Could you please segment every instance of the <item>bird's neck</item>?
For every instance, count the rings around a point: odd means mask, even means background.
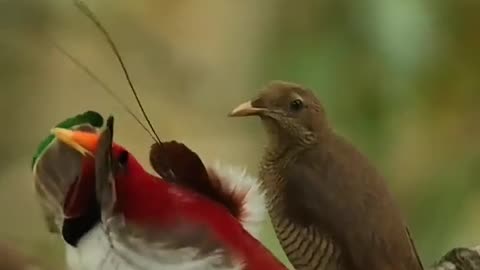
[[[313,135],[310,137],[306,137],[302,140],[293,140],[290,138],[283,137],[277,133],[275,135],[268,131],[269,137],[269,142],[267,145],[261,164],[259,177],[263,188],[266,194],[267,203],[270,209],[274,208],[279,209],[283,203],[280,201],[283,196],[279,195],[283,193],[286,187],[286,181],[282,175],[282,172],[286,170],[289,166],[295,163],[301,157],[308,154],[312,149],[327,148],[330,138],[329,134],[330,130],[325,130],[324,132]]]
[[[300,137],[293,137],[289,135],[284,135],[268,132],[268,142],[263,159],[264,165],[273,166],[277,170],[283,169],[296,160],[301,155],[314,147],[322,147],[322,144],[325,144],[327,136],[321,136],[317,134],[306,134]]]
[[[292,145],[284,144],[286,145],[275,145],[270,143],[267,147],[261,163],[259,175],[261,182],[262,189],[264,190],[267,207],[270,213],[273,208],[277,208],[282,204],[279,200],[283,197],[279,195],[285,190],[286,183],[280,172],[284,171],[291,163],[295,162],[297,158],[305,149],[301,147],[296,147]]]
[[[312,145],[321,143],[328,135],[330,131],[327,125],[322,125],[322,127],[315,131],[311,131],[293,124],[289,124],[289,122],[282,122],[282,124],[278,121],[268,118],[263,118],[263,123],[268,137],[267,152],[269,156],[283,158],[284,156],[295,155],[304,150],[312,147]]]

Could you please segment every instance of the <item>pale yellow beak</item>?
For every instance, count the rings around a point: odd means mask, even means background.
[[[83,155],[88,155],[92,156],[97,148],[100,136],[98,134],[94,133],[79,131],[73,131],[68,129],[60,128],[52,128],[51,132],[58,140],[68,145],[79,152]]]
[[[246,116],[257,115],[266,110],[267,109],[261,108],[256,108],[252,106],[252,102],[250,101],[248,101],[241,104],[231,111],[228,116],[233,117],[239,117]]]

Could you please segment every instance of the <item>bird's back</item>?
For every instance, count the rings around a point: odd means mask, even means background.
[[[344,247],[345,255],[357,269],[363,269],[366,265],[366,269],[419,270],[423,268],[412,239],[407,225],[402,213],[387,185],[386,181],[369,160],[350,143],[342,137],[333,133],[325,161],[331,171],[327,173],[316,172],[327,179],[329,185],[340,199],[339,203],[346,202],[328,218],[340,217],[337,226],[339,241]],[[351,230],[354,226],[358,230]],[[330,206],[336,203],[331,202]],[[325,165],[317,168],[326,167]]]

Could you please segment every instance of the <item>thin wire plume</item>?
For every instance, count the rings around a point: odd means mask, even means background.
[[[158,141],[157,140],[152,133],[142,122],[133,112],[123,100],[117,95],[115,93],[106,83],[97,76],[85,65],[81,62],[75,57],[69,53],[52,39],[50,39],[52,44],[61,54],[65,56],[71,61],[78,67],[83,70],[86,74],[98,84],[100,85],[103,90],[104,90],[122,106],[124,110],[126,110],[136,121],[149,135],[154,141]]]
[[[120,64],[126,79],[140,109],[143,115],[154,135],[158,143],[161,144],[161,141],[154,128],[144,109],[142,104],[138,96],[136,89],[131,81],[130,76],[128,72],[121,56],[115,44],[110,36],[108,32],[89,8],[83,1],[79,0],[73,0],[75,5],[81,12],[84,15],[96,25],[97,29],[101,31],[104,37],[111,48],[116,57]]]

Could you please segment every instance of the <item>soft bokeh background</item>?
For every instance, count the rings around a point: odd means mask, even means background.
[[[313,88],[323,102],[336,129],[351,140],[373,161],[386,177],[407,217],[419,251],[425,263],[429,264],[453,247],[480,244],[480,45],[479,24],[480,1],[470,0],[314,0],[294,1],[284,0],[242,1],[92,0],[87,2],[113,36],[131,73],[140,95],[161,137],[185,142],[209,162],[219,159],[234,164],[247,166],[250,173],[255,174],[265,140],[259,121],[252,119],[230,119],[225,116],[234,106],[256,94],[259,88],[272,79],[290,80]],[[124,110],[94,82],[53,47],[51,41],[58,43],[85,63],[117,92],[133,109],[137,108],[119,67],[103,38],[91,23],[77,11],[69,0],[0,0],[0,119],[4,125],[0,136],[0,241],[32,256],[45,266],[57,269],[63,268],[63,247],[55,237],[48,234],[33,196],[30,162],[36,146],[54,124],[68,117],[88,109],[115,115],[117,120],[117,140],[127,146],[146,164],[151,140]],[[281,258],[285,259],[267,225],[265,241]]]

